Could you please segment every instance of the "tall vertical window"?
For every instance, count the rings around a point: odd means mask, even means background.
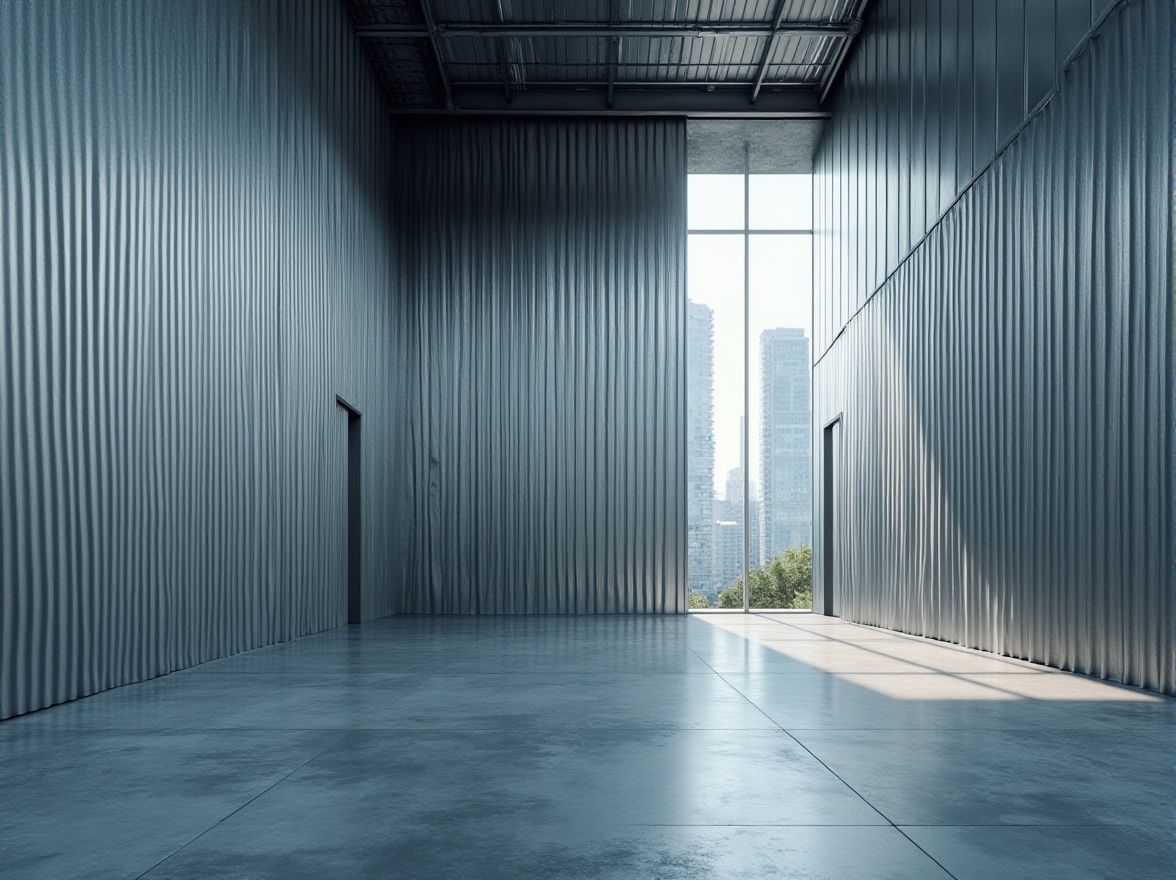
[[[691,608],[802,608],[811,606],[812,523],[811,384],[812,211],[810,175],[691,175],[689,179],[688,394],[688,439],[689,588]]]

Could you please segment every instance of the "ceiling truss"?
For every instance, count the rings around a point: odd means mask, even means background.
[[[543,4],[526,0],[351,0],[357,34],[364,40],[388,91],[393,113],[483,113],[660,114],[742,117],[819,117],[861,24],[868,0],[747,0],[739,14],[721,18],[691,16],[704,5],[692,0],[668,7],[678,18],[637,17],[642,13],[665,12],[666,4],[611,0],[600,3]],[[589,17],[596,6],[601,18]]]

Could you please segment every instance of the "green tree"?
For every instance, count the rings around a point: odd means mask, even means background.
[[[752,608],[807,609],[812,607],[812,547],[803,547],[786,549],[783,554],[777,555],[767,566],[749,571],[749,603]],[[732,586],[720,592],[718,604],[720,608],[742,608],[742,575],[739,575]]]
[[[710,603],[707,597],[696,591],[690,591],[688,595],[688,607],[692,609],[706,608],[710,608]]]

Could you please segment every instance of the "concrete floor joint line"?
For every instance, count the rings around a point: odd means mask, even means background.
[[[354,733],[349,731],[333,741],[310,758],[239,806],[184,844],[137,876],[134,880],[141,880],[172,858],[231,818],[288,779],[316,759],[346,739]]]

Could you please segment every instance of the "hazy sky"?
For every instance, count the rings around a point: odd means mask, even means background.
[[[743,411],[743,349],[744,345],[743,282],[743,235],[690,235],[687,291],[691,300],[711,306],[715,316],[714,379],[715,449],[715,491],[724,493],[727,471],[739,464],[739,419]],[[759,336],[764,329],[780,327],[802,328],[811,339],[811,235],[752,235],[750,256],[751,390],[751,480],[759,481]],[[811,229],[811,177],[806,175],[753,175],[751,179],[751,228]],[[743,230],[743,179],[741,175],[691,175],[689,179],[689,228]]]

